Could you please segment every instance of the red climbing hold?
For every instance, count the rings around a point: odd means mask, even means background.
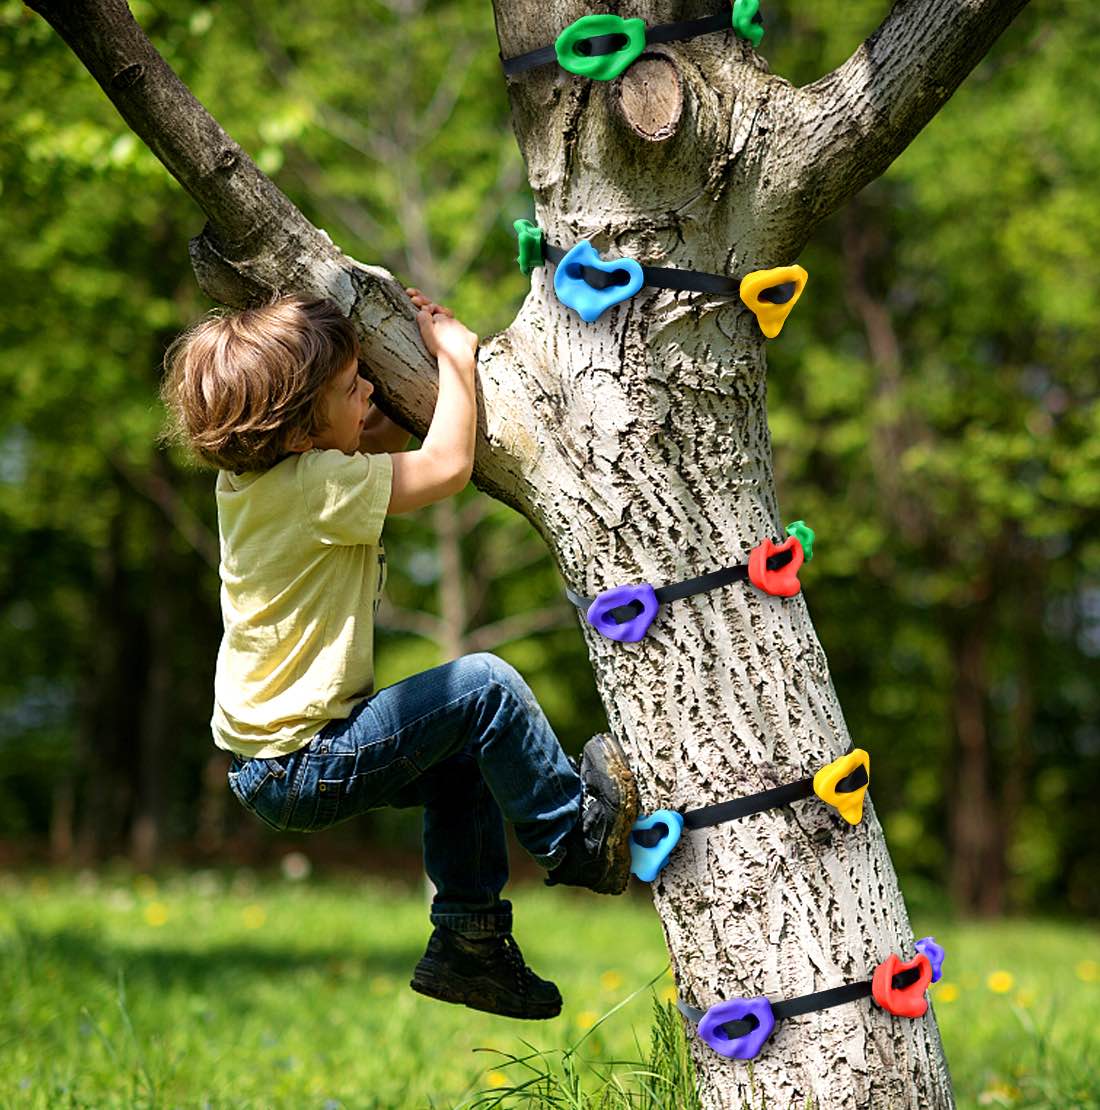
[[[798,538],[790,535],[782,544],[776,545],[770,538],[766,538],[751,552],[748,567],[748,576],[754,586],[771,595],[786,597],[795,596],[800,590],[798,572],[804,561],[804,553]]]
[[[928,1003],[924,994],[932,979],[931,963],[926,955],[918,954],[913,961],[903,962],[896,954],[892,954],[875,969],[872,981],[872,995],[875,1002],[883,1009],[897,1016],[914,1018],[922,1016],[926,1012]]]

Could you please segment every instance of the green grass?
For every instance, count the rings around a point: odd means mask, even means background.
[[[533,968],[558,982],[567,1003],[554,1022],[530,1023],[496,1018],[422,999],[405,985],[428,934],[425,899],[403,887],[380,883],[283,879],[205,872],[153,879],[125,875],[0,877],[0,1107],[219,1107],[402,1108],[475,1106],[670,1107],[685,1104],[684,1048],[677,1018],[659,1003],[672,997],[660,929],[646,895],[618,900],[533,886],[514,891],[518,938]],[[961,1107],[1100,1107],[1100,935],[1095,928],[1047,923],[957,924],[918,921],[949,948],[944,981],[932,990]]]

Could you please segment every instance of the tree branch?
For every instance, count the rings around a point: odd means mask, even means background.
[[[233,262],[246,262],[268,252],[276,238],[289,238],[291,251],[316,241],[318,233],[193,96],[160,55],[133,18],[124,0],[95,0],[85,3],[68,3],[61,0],[29,0],[27,5],[47,20],[95,78],[124,119],[206,214],[209,222],[205,233],[222,257]],[[260,279],[259,284],[273,289],[278,286]]]
[[[1028,0],[897,0],[884,22],[841,67],[805,88],[793,91],[794,120],[774,135],[772,156],[797,168],[782,176],[792,184],[785,207],[801,211],[805,232],[885,171],[948,100]]]
[[[341,253],[323,231],[313,227],[180,81],[134,20],[124,0],[27,0],[27,6],[45,18],[91,73],[128,124],[204,211],[209,223],[191,245],[192,263],[201,288],[217,302],[239,306],[284,290],[330,297],[358,324],[364,360],[377,387],[374,398],[383,412],[422,439],[431,421],[437,395],[437,367],[424,348],[409,298],[387,270],[358,262]],[[486,438],[483,396],[474,471],[475,482],[509,504],[523,510],[525,475],[507,450]],[[507,349],[508,334],[481,343],[479,391],[488,394],[494,407],[509,408],[520,387],[505,358],[492,359],[498,341]]]

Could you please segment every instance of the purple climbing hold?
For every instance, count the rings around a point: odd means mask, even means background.
[[[599,593],[585,612],[587,619],[597,630],[610,639],[623,642],[637,642],[644,637],[660,606],[653,587],[646,583],[614,587]],[[620,622],[614,615],[612,611],[635,604],[641,605],[641,610],[631,617]]]
[[[699,1022],[697,1034],[715,1051],[726,1058],[747,1060],[755,1058],[774,1029],[775,1019],[770,1003],[766,997],[762,996],[750,999],[732,999],[717,1003],[709,1009]],[[728,1024],[734,1024],[734,1035],[723,1027]]]
[[[931,935],[916,941],[914,946],[916,951],[924,955],[928,958],[932,971],[932,983],[938,982],[941,977],[942,964],[945,957],[945,949],[936,942]]]

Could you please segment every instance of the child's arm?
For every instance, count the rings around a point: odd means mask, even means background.
[[[476,431],[476,362],[477,336],[440,307],[431,303],[419,309],[417,321],[428,352],[436,356],[439,370],[439,391],[432,421],[419,450],[392,454],[393,478],[388,514],[400,514],[426,506],[458,492],[467,484],[472,473]]]

